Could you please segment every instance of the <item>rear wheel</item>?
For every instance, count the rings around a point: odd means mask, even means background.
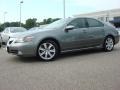
[[[106,38],[104,42],[103,47],[104,51],[112,51],[114,48],[114,39],[110,36],[106,37]]]
[[[46,61],[50,61],[54,59],[58,54],[59,50],[58,46],[55,42],[50,40],[45,40],[47,41],[44,41],[39,45],[38,50],[38,55],[42,60]]]

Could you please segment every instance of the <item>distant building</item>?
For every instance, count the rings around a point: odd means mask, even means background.
[[[89,13],[76,15],[74,16],[79,17],[90,17],[98,19],[102,21],[110,22],[114,24],[116,27],[120,27],[120,9],[111,9],[113,10],[108,10],[96,12]]]

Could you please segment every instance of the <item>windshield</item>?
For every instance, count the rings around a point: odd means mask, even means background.
[[[68,18],[66,19],[61,19],[54,22],[46,26],[45,29],[58,28],[66,24],[70,19]]]
[[[9,32],[14,33],[23,32],[27,30],[23,28],[14,28],[9,30],[11,31]]]

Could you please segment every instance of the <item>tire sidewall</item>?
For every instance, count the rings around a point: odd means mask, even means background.
[[[41,60],[46,61],[51,61],[55,59],[59,54],[59,47],[58,46],[54,41],[50,40],[44,40],[46,41],[42,41],[39,45],[37,51],[37,55]],[[42,46],[40,45],[44,43],[52,43],[50,44],[54,45],[55,49],[55,54],[53,58],[49,59],[45,59],[41,58],[41,56],[39,54],[39,47]]]
[[[114,48],[114,40],[111,36],[107,36],[104,41],[103,47],[104,51],[109,52],[113,50]],[[110,38],[113,40],[113,48],[110,50],[107,49],[106,45],[106,41],[109,37]]]

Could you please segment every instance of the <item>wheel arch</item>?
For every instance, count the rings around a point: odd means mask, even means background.
[[[59,53],[61,51],[61,47],[59,41],[56,39],[52,37],[48,37],[43,39],[42,39],[37,46],[37,51],[38,49],[40,44],[45,41],[48,40],[54,41],[58,46],[59,50]]]
[[[110,34],[109,34],[104,38],[106,39],[108,37],[112,37],[115,45],[115,39],[114,35]],[[104,41],[105,41],[105,40],[104,39]]]

